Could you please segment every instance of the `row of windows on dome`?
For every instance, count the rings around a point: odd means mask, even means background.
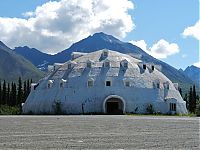
[[[111,64],[109,60],[105,60],[103,63],[103,67],[107,68],[111,67]],[[128,61],[126,60],[122,60],[120,64],[122,67],[127,68],[128,68]],[[89,59],[86,63],[86,67],[88,68],[92,68],[92,65],[95,63],[90,60]],[[74,63],[69,62],[68,65],[68,69],[72,69],[72,67],[76,64]]]
[[[125,58],[125,60],[123,60],[120,62],[120,66],[122,66],[124,68],[128,68],[128,62]],[[103,67],[107,68],[111,67],[111,62],[109,60],[105,60],[103,63]],[[90,60],[89,59],[86,63],[86,67],[88,68],[92,68],[92,65],[95,63]],[[68,65],[68,69],[72,69],[73,67],[74,65],[75,67],[75,63],[73,63],[69,62]],[[145,71],[147,67],[147,65],[145,64],[143,64],[142,67]],[[151,65],[151,70],[154,71],[155,69],[154,65]]]
[[[87,87],[90,87],[94,86],[94,79],[88,79],[87,83]],[[124,82],[124,86],[127,87],[133,86],[131,84],[131,81],[127,80],[122,81]],[[64,86],[67,82],[67,80],[61,79],[61,80],[59,85],[62,89]],[[48,80],[47,88],[51,88],[53,85],[54,81],[52,80]],[[155,88],[160,89],[160,83],[156,82],[158,83],[153,82],[153,88],[155,89],[157,89]],[[105,82],[105,86],[112,86],[112,81],[110,80],[106,80]],[[165,89],[169,89],[169,83],[167,82],[165,83],[163,83],[164,90]]]
[[[87,86],[90,87],[94,86],[94,80],[93,79],[89,79],[87,83]],[[124,80],[124,86],[128,87],[132,86],[130,81],[128,80]],[[160,83],[157,83],[153,82],[153,84],[154,90],[155,88],[160,89]],[[164,83],[163,85],[164,89],[168,89],[169,91],[169,83]],[[105,81],[105,86],[111,86],[111,84],[112,86],[111,81],[107,81],[109,80]]]

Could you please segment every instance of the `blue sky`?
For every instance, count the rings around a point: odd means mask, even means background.
[[[130,42],[137,44],[150,54],[155,57],[177,68],[185,68],[188,66],[199,62],[199,43],[198,34],[195,38],[196,27],[188,30],[184,37],[183,32],[189,27],[194,27],[199,20],[199,0],[132,0],[132,4],[126,0],[115,0],[113,4],[112,0],[106,1],[106,0],[89,7],[89,1],[99,1],[97,0],[91,0],[79,2],[74,2],[72,0],[60,2],[59,0],[55,3],[50,3],[49,0],[2,0],[0,7],[0,40],[12,48],[16,46],[22,46],[26,45],[37,48],[44,52],[51,53],[56,53],[66,48],[75,42],[87,36],[96,32],[102,31],[120,38],[121,40]],[[61,15],[65,13],[74,14],[70,17],[69,15]],[[59,15],[60,20],[56,19]],[[74,21],[74,18],[78,18],[79,19]],[[95,14],[90,16],[91,12]],[[48,44],[52,42],[52,46]],[[49,5],[44,6],[45,3]],[[87,22],[93,22],[90,24]]]

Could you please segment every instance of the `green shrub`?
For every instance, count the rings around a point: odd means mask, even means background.
[[[196,109],[196,115],[199,116],[200,116],[200,101],[198,101]]]
[[[154,112],[155,112],[152,104],[148,104],[146,108],[146,112],[149,114],[154,114]]]
[[[11,106],[13,107],[5,105],[1,105],[0,108],[0,115],[17,115],[21,114],[21,109],[20,108],[16,106]]]
[[[54,104],[54,108],[55,114],[59,115],[63,114],[62,111],[61,106],[61,102],[59,101],[55,101]]]

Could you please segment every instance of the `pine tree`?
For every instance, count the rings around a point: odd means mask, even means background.
[[[186,103],[187,110],[188,108],[189,110],[188,103],[188,97],[187,93],[186,93],[183,99]]]
[[[11,92],[12,94],[11,95],[12,99],[11,97],[12,101],[11,99],[12,103],[11,101],[11,106],[13,106],[17,105],[17,93],[16,84],[14,83],[12,83],[12,87]]]
[[[6,104],[9,105],[10,105],[10,83],[7,83],[7,94],[6,92],[7,96],[6,95],[7,99],[6,97],[7,101]]]
[[[192,101],[193,97],[192,94],[193,96],[192,87],[190,87],[189,95],[189,99],[188,102],[189,100],[188,104],[188,108],[191,113],[192,111]]]
[[[30,82],[31,81],[27,80],[27,93],[26,98],[27,98],[30,92]]]
[[[27,97],[27,85],[26,81],[24,81],[23,90],[23,103],[24,103]]]
[[[5,79],[3,83],[2,96],[2,104],[5,105],[6,103],[6,82]]]
[[[192,112],[195,112],[196,108],[196,98],[197,100],[196,92],[195,85],[193,85],[192,98]]]
[[[18,84],[17,97],[17,105],[20,105],[21,107],[21,104],[23,97],[22,82],[21,77],[19,77]]]
[[[0,81],[0,106],[2,103],[2,90],[1,83],[1,79]]]

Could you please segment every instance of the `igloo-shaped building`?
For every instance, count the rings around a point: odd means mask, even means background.
[[[177,89],[177,85],[172,83],[164,74],[159,71],[159,67],[152,64],[146,63],[129,55],[105,49],[89,53],[79,53],[77,52],[72,54],[72,59],[64,64],[54,64],[47,76],[39,81],[37,84],[32,84],[31,91],[27,99],[22,108],[25,114],[31,113],[36,114],[54,114],[59,112],[65,114],[88,114],[92,113],[103,114],[146,113],[148,113],[149,109],[165,114],[176,113],[185,114],[187,113],[186,104],[183,100]]]

